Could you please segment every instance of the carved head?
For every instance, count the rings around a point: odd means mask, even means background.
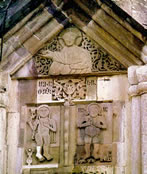
[[[80,44],[82,40],[82,35],[80,31],[81,30],[76,29],[78,28],[70,27],[72,28],[68,28],[65,30],[60,34],[60,38],[59,40],[60,44],[64,47],[65,46],[70,47],[74,45],[80,45]]]
[[[35,119],[37,115],[37,109],[35,108],[30,108],[30,111],[29,109],[31,116],[32,117],[30,118]]]
[[[98,116],[102,116],[102,108],[96,103],[91,103],[93,104],[88,105],[88,112],[91,117],[93,117],[93,118]]]
[[[75,83],[74,83],[70,80],[68,81],[63,85],[63,89],[66,94],[71,95],[75,92],[76,88],[76,87]]]
[[[48,105],[42,105],[40,106],[39,106],[37,110],[38,116],[42,118],[49,117],[50,113],[50,111]]]

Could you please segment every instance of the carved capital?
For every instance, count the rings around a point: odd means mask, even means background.
[[[131,86],[130,85],[129,91],[129,95],[131,96],[142,95],[143,93],[147,93],[147,65],[142,65],[144,66],[132,66],[128,68],[128,80]]]
[[[129,95],[132,97],[138,95],[138,85],[132,85],[131,87],[130,85],[129,91]]]
[[[130,84],[130,85],[134,85],[138,84],[138,79],[137,78],[136,71],[138,67],[139,66],[130,66],[128,69],[128,80]]]
[[[138,82],[147,82],[147,65],[143,65],[145,66],[138,67],[136,70],[136,74]]]

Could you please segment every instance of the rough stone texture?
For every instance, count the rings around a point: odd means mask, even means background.
[[[146,16],[147,12],[147,1],[145,0],[113,0],[114,2],[124,10],[131,16],[137,20],[138,22],[144,26],[144,28],[147,28],[147,20]]]

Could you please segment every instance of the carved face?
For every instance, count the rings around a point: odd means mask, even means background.
[[[44,105],[43,105],[38,108],[38,112],[37,112],[39,116],[43,118],[44,116],[44,118],[49,116],[50,112],[48,106]]]
[[[69,95],[70,95],[74,93],[76,89],[76,85],[71,81],[70,81],[66,83],[65,83],[63,87],[65,93]]]
[[[102,111],[100,106],[95,103],[94,103],[90,105],[89,104],[88,109],[89,115],[92,117],[102,116]]]
[[[61,46],[62,44],[62,40],[63,40],[65,45],[68,47],[75,45],[79,45],[81,43],[82,39],[81,32],[76,28],[73,27],[69,28],[65,29],[67,30],[63,30],[65,31],[61,33],[60,38],[63,38],[58,41],[61,41]]]

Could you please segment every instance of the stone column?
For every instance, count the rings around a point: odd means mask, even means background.
[[[132,161],[132,174],[147,174],[147,65],[143,65],[144,66],[133,66],[128,69],[128,79],[130,84],[129,93],[131,97],[131,106],[132,124],[132,151],[131,155]],[[147,64],[147,46],[144,46],[142,53],[142,60],[143,60],[145,64]]]

